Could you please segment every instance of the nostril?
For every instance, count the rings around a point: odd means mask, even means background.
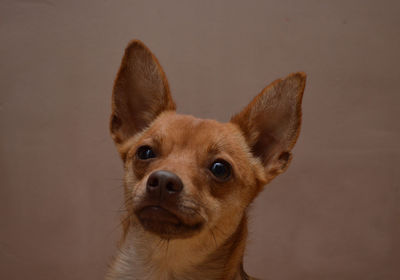
[[[149,178],[148,183],[149,186],[152,187],[157,187],[159,185],[158,178],[156,177],[151,177],[153,178]]]
[[[176,176],[177,177],[172,177],[167,181],[165,185],[165,189],[168,193],[172,194],[175,193],[179,193],[183,189],[183,185],[181,180]]]
[[[172,182],[168,182],[166,185],[166,188],[168,192],[176,192],[176,190],[173,183]]]

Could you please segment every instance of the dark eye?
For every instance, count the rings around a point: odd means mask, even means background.
[[[225,160],[219,159],[212,163],[210,170],[216,178],[222,180],[226,180],[230,178],[231,174],[231,165],[227,162]]]
[[[146,145],[147,146],[143,146],[139,147],[136,153],[138,158],[142,160],[146,160],[151,158],[155,158],[156,156],[151,147]]]

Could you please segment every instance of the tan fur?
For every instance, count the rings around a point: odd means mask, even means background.
[[[266,88],[240,113],[233,117],[230,123],[222,123],[212,120],[199,119],[192,116],[176,114],[165,75],[154,55],[139,41],[133,41],[126,49],[114,86],[111,122],[111,133],[124,163],[125,172],[124,185],[126,214],[123,218],[123,233],[117,254],[110,268],[107,279],[150,279],[160,280],[185,279],[189,280],[206,279],[219,279],[223,280],[250,279],[243,269],[243,258],[247,235],[247,209],[266,183],[286,169],[291,158],[291,151],[299,134],[301,118],[301,102],[306,76],[302,73],[293,74],[282,80],[276,81]],[[150,175],[159,170],[166,170],[178,176],[184,186],[176,198],[159,202],[168,206],[184,227],[175,232],[169,229],[146,230],[137,214],[151,202],[146,187]],[[231,164],[232,174],[227,180],[220,180],[213,175],[209,168],[216,159],[221,159]],[[143,160],[137,156],[138,149],[144,146],[151,147],[155,154],[154,158]]]

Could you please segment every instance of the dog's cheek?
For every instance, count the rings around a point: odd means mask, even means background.
[[[242,215],[244,212],[241,201],[240,197],[234,194],[225,196],[224,198],[217,198],[213,197],[208,203],[209,207],[209,211],[208,215],[210,219],[209,228],[213,229],[216,228],[218,233],[224,235],[227,237],[231,235],[235,230],[242,219]]]
[[[138,168],[138,167],[133,160],[126,162],[125,169],[124,183],[125,187],[125,191],[126,195],[130,195],[133,193],[131,192],[136,192],[139,185],[140,185],[140,181],[141,181],[145,174],[145,170],[142,168],[143,169]]]
[[[230,196],[234,195],[234,193],[238,192],[238,184],[235,179],[234,181],[233,179],[229,181],[225,182],[219,182],[215,180],[211,179],[210,178],[209,187],[209,191],[212,196],[221,201],[228,199],[229,199]]]
[[[153,162],[143,161],[137,159],[133,159],[132,161],[131,170],[134,174],[137,180],[142,180],[145,176],[145,175],[149,173],[149,170],[151,170],[151,166],[153,165]]]
[[[136,177],[133,171],[134,170],[129,170],[125,175],[125,183],[124,181],[125,189],[125,203],[128,208],[128,209],[133,210],[135,204],[141,203],[140,202],[144,195],[145,191],[145,181],[147,177],[145,175],[144,179],[140,180]]]
[[[230,187],[224,184],[212,184],[210,187],[210,194],[215,198],[219,200],[224,200],[224,198],[226,198],[232,190]]]
[[[202,196],[206,198],[209,211],[208,210],[208,215],[213,222],[213,223],[221,225],[222,224],[227,224],[227,221],[232,220],[242,211],[243,197],[241,197],[240,192],[233,182],[230,183],[226,182],[222,183],[216,182],[212,182],[206,194]]]

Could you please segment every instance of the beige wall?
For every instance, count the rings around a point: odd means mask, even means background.
[[[119,234],[118,210],[122,204],[121,164],[107,130],[112,85],[125,45],[133,38],[140,38],[155,52],[165,69],[180,112],[226,121],[233,113],[238,111],[270,81],[294,71],[304,70],[309,76],[304,99],[304,121],[301,136],[295,149],[295,157],[288,172],[269,185],[256,202],[252,211],[251,235],[246,260],[247,270],[254,275],[268,279],[391,280],[400,279],[400,132],[399,117],[400,5],[397,1],[103,1],[2,0],[0,4],[0,129],[0,279],[101,279]]]

